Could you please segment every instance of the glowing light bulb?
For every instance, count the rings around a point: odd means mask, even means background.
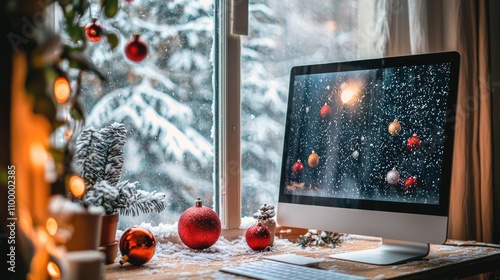
[[[345,104],[352,104],[357,101],[360,93],[360,84],[356,82],[349,83],[343,82],[340,86],[339,93],[341,101]]]
[[[55,219],[51,218],[48,218],[46,222],[46,228],[48,233],[53,236],[54,235],[56,234],[58,227],[58,225]]]
[[[85,184],[84,180],[80,177],[76,175],[72,175],[69,181],[69,188],[72,194],[77,198],[82,198],[85,192]]]
[[[54,85],[54,95],[57,101],[57,102],[62,103],[66,102],[69,98],[70,97],[71,89],[68,80],[64,77],[60,77],[55,80]]]
[[[42,143],[38,142],[36,142],[31,144],[30,149],[30,155],[31,161],[35,167],[44,167],[48,160],[48,156],[46,151],[45,148]]]
[[[49,262],[47,265],[47,271],[49,275],[53,278],[60,278],[61,274],[60,267],[59,269],[58,265],[53,262]]]

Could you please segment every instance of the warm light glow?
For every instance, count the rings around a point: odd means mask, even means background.
[[[351,104],[356,101],[357,98],[359,93],[359,89],[355,86],[344,83],[341,86],[340,92],[340,96],[341,100],[344,104]]]
[[[37,244],[46,244],[49,240],[49,238],[46,232],[42,230],[38,229],[40,230],[37,230],[37,234],[39,243]]]
[[[43,144],[39,142],[35,142],[31,144],[30,149],[30,153],[31,161],[35,167],[44,167],[48,160],[48,156],[45,148]]]
[[[325,28],[330,31],[336,31],[337,27],[337,22],[333,20],[329,20],[325,22],[324,25]]]
[[[56,234],[58,227],[58,225],[55,219],[51,218],[48,218],[46,222],[46,228],[48,233],[53,236],[54,235]]]
[[[47,270],[49,275],[53,278],[60,278],[61,276],[60,268],[53,262],[49,262],[47,265]]]
[[[60,77],[55,80],[54,85],[54,95],[56,99],[59,103],[63,103],[67,101],[68,100],[70,96],[71,90],[68,80],[64,77]]]
[[[77,198],[82,198],[85,192],[85,184],[84,180],[80,177],[76,175],[74,175],[70,178],[69,183],[69,188],[72,194]]]

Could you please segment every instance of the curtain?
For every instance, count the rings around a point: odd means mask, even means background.
[[[372,55],[391,56],[455,50],[461,54],[461,60],[455,134],[454,156],[451,186],[450,209],[450,217],[447,236],[452,239],[492,242],[493,236],[493,200],[491,106],[491,93],[489,77],[488,25],[487,0],[378,0],[375,4],[371,4],[376,11],[377,18],[372,22],[370,38],[363,40],[372,42],[371,48],[361,49],[361,56],[369,55],[366,51],[370,49]],[[382,39],[386,44],[379,44]]]

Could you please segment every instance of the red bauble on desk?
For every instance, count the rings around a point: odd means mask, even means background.
[[[208,248],[214,244],[215,244],[219,237],[221,232],[221,223],[219,218],[215,212],[212,209],[202,205],[202,201],[198,198],[195,205],[185,210],[179,219],[178,226],[178,231],[181,241],[187,246],[193,249],[203,249]]]

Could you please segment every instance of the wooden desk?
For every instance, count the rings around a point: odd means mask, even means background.
[[[377,266],[365,264],[332,259],[329,255],[343,252],[373,248],[379,246],[379,241],[353,239],[344,241],[338,248],[319,247],[315,246],[304,248],[297,247],[294,243],[279,238],[272,250],[267,252],[254,252],[250,249],[246,250],[244,240],[237,240],[220,246],[214,245],[210,250],[199,252],[181,246],[170,243],[159,244],[154,257],[151,261],[140,267],[135,267],[128,264],[121,266],[117,263],[105,266],[105,279],[139,279],[144,280],[155,279],[243,279],[243,278],[219,272],[219,267],[254,261],[265,255],[273,255],[291,253],[325,259],[319,266],[323,269],[333,270],[366,277],[373,279],[453,279],[466,277],[487,272],[496,272],[496,276],[500,275],[500,249],[476,246],[432,245],[430,253],[425,259],[399,265],[385,266]],[[451,244],[467,244],[457,241],[447,241]]]

